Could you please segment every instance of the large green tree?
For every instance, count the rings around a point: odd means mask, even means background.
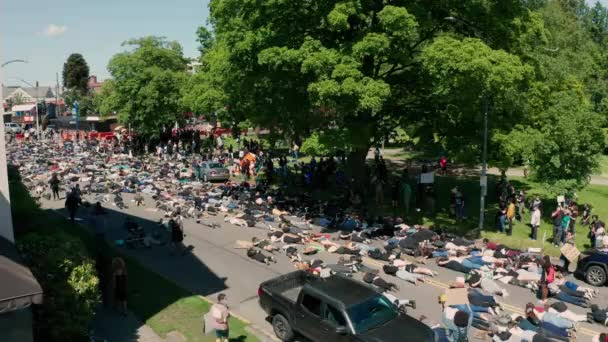
[[[97,101],[103,113],[118,112],[120,122],[125,124],[130,123],[136,131],[146,135],[158,134],[163,127],[170,127],[177,121],[183,120],[179,105],[182,87],[187,78],[186,63],[181,46],[176,42],[170,42],[160,37],[146,37],[127,41],[123,45],[129,47],[128,51],[116,54],[109,62],[108,69],[113,79],[108,85],[103,87],[101,98]]]
[[[353,172],[361,171],[368,148],[381,142],[398,126],[416,126],[424,122],[425,117],[434,115],[429,104],[429,94],[434,87],[420,57],[425,47],[432,43],[439,33],[447,30],[469,35],[473,32],[487,41],[488,49],[508,47],[516,43],[514,31],[529,20],[527,6],[516,0],[483,0],[454,4],[442,2],[412,1],[407,3],[364,0],[325,1],[321,2],[212,0],[210,6],[214,36],[211,40],[208,29],[199,31],[203,53],[204,72],[194,82],[199,84],[199,89],[189,96],[189,105],[202,104],[202,109],[208,110],[221,105],[232,118],[246,117],[255,124],[279,130],[290,137],[306,136],[315,131],[327,135],[339,134],[347,143]],[[455,25],[447,17],[460,19]],[[507,57],[505,62],[518,62]],[[461,23],[477,23],[472,26]]]
[[[77,53],[72,53],[64,64],[62,74],[64,87],[70,90],[76,91],[82,95],[87,95],[87,83],[89,75],[89,68],[87,62],[81,54]]]

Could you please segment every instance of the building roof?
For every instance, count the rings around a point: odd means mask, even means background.
[[[14,112],[30,111],[34,109],[36,106],[36,104],[32,103],[30,104],[25,104],[17,105],[13,106],[11,110]]]
[[[34,98],[41,98],[39,99],[48,98],[54,98],[55,94],[53,90],[53,87],[49,86],[30,87],[10,86],[2,86],[2,98],[4,99],[8,97],[12,94],[19,89],[23,90],[25,92],[29,95]]]
[[[31,304],[42,304],[43,294],[42,288],[29,269],[29,268],[23,265],[13,244],[0,236],[0,280],[0,309],[0,313],[17,310],[28,307]]]

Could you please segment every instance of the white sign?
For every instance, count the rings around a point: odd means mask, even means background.
[[[558,204],[561,203],[565,203],[565,196],[561,195],[562,196],[557,196],[557,200]]]
[[[424,173],[420,174],[420,183],[423,184],[430,184],[434,183],[434,173],[432,172],[428,173]]]

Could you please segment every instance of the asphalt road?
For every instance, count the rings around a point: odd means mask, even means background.
[[[223,215],[218,213],[217,217],[205,218],[204,223],[219,222],[220,228],[215,229],[187,220],[184,225],[186,235],[184,243],[193,249],[187,256],[170,256],[168,246],[154,246],[148,249],[125,249],[126,253],[136,258],[144,265],[196,293],[207,297],[213,301],[219,292],[226,293],[231,310],[271,336],[272,330],[257,302],[257,291],[259,283],[295,269],[283,254],[277,253],[278,263],[269,266],[250,260],[245,254],[245,250],[234,248],[236,239],[250,241],[252,237],[264,237],[267,231],[262,228],[242,228],[223,222]],[[415,286],[399,279],[384,275],[385,279],[395,282],[400,286],[399,291],[394,295],[404,299],[413,299],[417,301],[417,310],[408,309],[408,313],[415,317],[424,315],[435,321],[440,320],[440,307],[436,299],[459,274],[448,269],[436,267],[432,262],[427,266],[438,271],[439,275],[423,285]],[[110,212],[105,223],[107,240],[113,241],[126,238],[124,223],[126,217],[131,217],[139,221],[147,231],[158,230],[157,222],[164,214],[153,209],[155,204],[151,198],[146,198],[146,207],[136,207],[129,194],[124,194],[125,203],[130,207],[123,211],[108,203],[103,204]],[[530,290],[505,284],[510,296],[504,299],[504,306],[507,311],[521,313],[527,302],[536,302],[534,295]],[[577,341],[591,341],[591,336],[603,332],[608,332],[608,328],[595,324],[582,323],[577,334]],[[62,208],[63,201],[42,201],[43,208],[59,210],[66,215]],[[608,305],[608,287],[600,288],[600,296],[593,301],[603,306]],[[330,264],[337,260],[337,255],[324,253],[317,256]],[[587,313],[585,309],[568,304],[571,310],[581,314]],[[86,220],[87,214],[82,210],[76,215]],[[380,266],[375,261],[370,259],[368,265],[374,267]],[[93,197],[85,196],[89,201],[94,202]]]

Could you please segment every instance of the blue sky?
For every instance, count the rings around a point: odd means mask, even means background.
[[[208,16],[208,0],[55,0],[51,1],[31,0],[26,2],[7,0],[0,2],[0,61],[15,59],[27,59],[29,64],[12,64],[4,68],[1,79],[4,84],[23,84],[13,78],[19,78],[33,84],[38,80],[41,85],[55,85],[55,73],[59,72],[61,83],[61,72],[64,62],[71,53],[76,52],[83,54],[89,65],[91,73],[102,79],[109,77],[106,67],[111,56],[123,50],[121,43],[127,39],[150,35],[161,35],[181,43],[187,57],[197,57],[196,28],[206,23]],[[604,4],[608,4],[608,0],[601,0]],[[586,0],[592,4],[596,0]]]
[[[120,44],[127,39],[150,35],[165,36],[182,44],[186,57],[197,57],[196,28],[207,23],[209,0],[55,0],[51,1],[31,0],[25,2],[7,0],[0,2],[0,62],[15,59],[27,59],[29,64],[13,63],[2,69],[2,83],[7,84],[24,84],[12,78],[20,78],[33,84],[38,80],[41,85],[55,85],[55,73],[59,71],[60,83],[63,64],[69,55],[74,52],[81,53],[88,62],[91,73],[102,79],[109,77],[106,67],[111,56],[125,49]]]

